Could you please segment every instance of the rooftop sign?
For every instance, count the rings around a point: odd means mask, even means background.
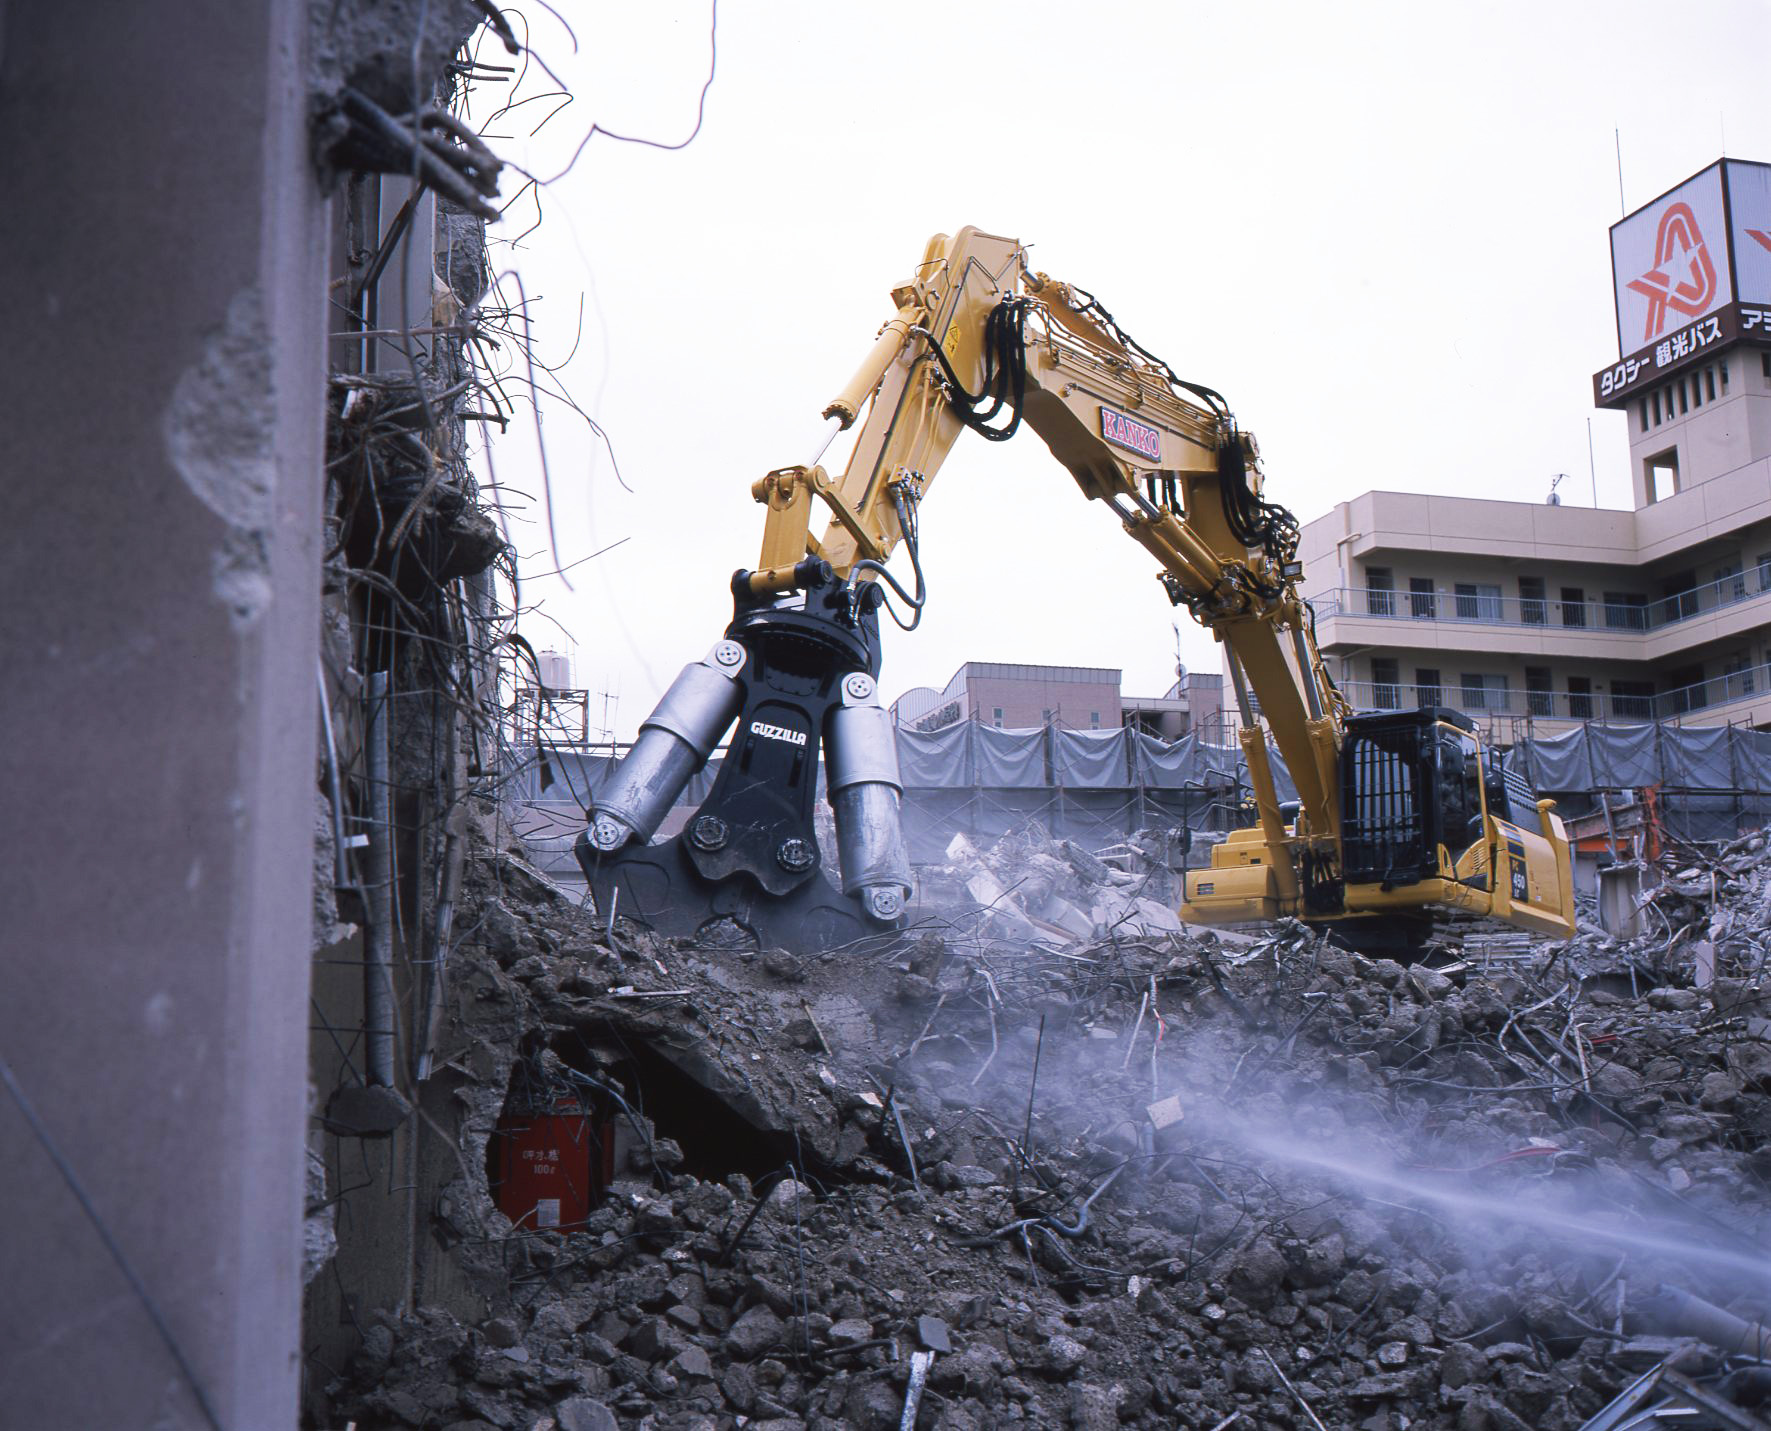
[[[1714,349],[1743,339],[1771,342],[1771,165],[1727,159],[1712,165],[1611,226],[1610,234],[1620,360],[1594,377],[1595,403],[1618,408],[1654,383],[1702,359]]]

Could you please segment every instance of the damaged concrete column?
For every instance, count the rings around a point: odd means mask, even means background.
[[[9,811],[0,897],[0,1057],[10,1075],[0,1093],[0,1421],[19,1426],[289,1427],[295,1425],[314,773],[325,288],[323,203],[308,154],[304,5],[287,0],[143,7],[5,0],[0,15],[0,189],[6,196],[0,253],[12,309],[0,369],[8,399],[0,645],[9,654],[0,778]]]

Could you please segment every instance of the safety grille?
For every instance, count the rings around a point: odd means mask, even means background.
[[[1344,878],[1350,883],[1411,883],[1417,881],[1430,850],[1420,790],[1419,734],[1411,728],[1368,735],[1348,733],[1343,750],[1343,824]]]

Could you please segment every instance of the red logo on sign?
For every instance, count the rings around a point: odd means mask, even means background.
[[[1715,270],[1695,216],[1689,206],[1683,202],[1671,205],[1661,216],[1657,233],[1654,268],[1626,285],[1649,299],[1643,339],[1645,343],[1659,337],[1666,327],[1668,307],[1691,317],[1701,316],[1715,298],[1717,284]]]
[[[1748,229],[1744,230],[1750,237],[1767,250],[1771,250],[1771,235],[1759,230]]]

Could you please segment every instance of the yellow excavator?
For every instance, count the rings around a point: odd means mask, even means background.
[[[1480,739],[1471,720],[1447,708],[1354,713],[1323,665],[1299,583],[1297,519],[1264,496],[1257,447],[1216,390],[1185,379],[1131,338],[1094,295],[1030,269],[1022,243],[969,228],[932,238],[912,276],[891,290],[895,311],[854,376],[824,411],[826,435],[811,463],[771,471],[751,489],[767,510],[759,563],[733,576],[734,619],[707,658],[684,669],[600,789],[576,849],[599,906],[676,936],[729,917],[770,945],[820,949],[901,926],[911,888],[893,727],[878,697],[880,607],[913,628],[926,595],[918,548],[918,515],[932,479],[964,430],[998,442],[1028,424],[1091,500],[1103,501],[1154,560],[1165,592],[1225,644],[1258,822],[1214,846],[1210,865],[1187,874],[1182,918],[1206,926],[1296,917],[1328,928],[1354,947],[1407,954],[1437,915],[1461,911],[1563,938],[1574,932],[1570,848],[1560,820]],[[665,816],[735,722],[737,728],[710,792],[676,837],[649,844]],[[813,819],[820,746],[837,839],[841,892],[822,875]],[[860,422],[850,457],[839,476],[817,464],[837,433]],[[1280,804],[1267,739],[1283,756],[1298,799]],[[911,590],[886,568],[899,546],[910,560]]]

